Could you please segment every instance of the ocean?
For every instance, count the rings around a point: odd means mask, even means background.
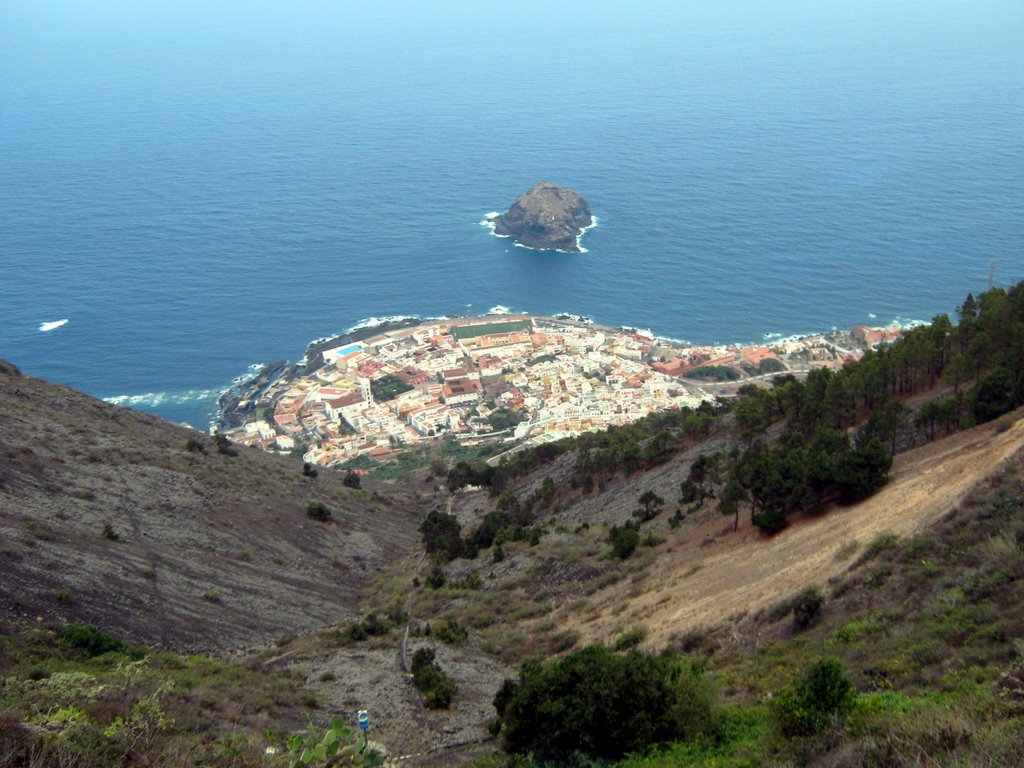
[[[474,3],[458,0],[260,2],[11,0],[0,5],[0,355],[29,373],[205,429],[220,391],[255,364],[301,357],[308,340],[345,330],[368,316],[478,314],[497,304],[536,313],[569,312],[695,342],[754,342],[769,336],[928,318],[954,309],[968,292],[1024,278],[1024,5],[1018,0],[846,0],[574,3],[563,0]],[[539,253],[492,236],[480,221],[544,178],[584,194],[600,223],[583,238],[584,254]]]

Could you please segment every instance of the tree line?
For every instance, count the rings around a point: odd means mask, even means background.
[[[629,474],[663,464],[681,451],[724,428],[727,420],[743,447],[726,470],[719,467],[701,481],[699,495],[683,485],[683,500],[703,500],[714,491],[712,478],[725,481],[719,504],[723,512],[738,514],[739,504],[749,502],[754,522],[768,532],[780,529],[791,512],[814,510],[833,502],[852,502],[866,497],[884,484],[901,439],[912,433],[928,439],[991,420],[1024,403],[1024,282],[1008,288],[992,288],[976,297],[970,293],[956,311],[956,324],[946,315],[937,315],[930,324],[906,330],[900,339],[867,351],[860,360],[846,363],[841,369],[814,368],[802,382],[790,374],[777,375],[768,389],[747,384],[728,405],[721,402],[651,414],[632,424],[584,434],[521,451],[495,467],[480,463],[458,462],[448,473],[449,489],[479,484],[499,498],[517,478],[570,452],[575,454],[569,483],[587,494],[618,473]],[[912,410],[904,402],[939,388],[945,392]],[[768,446],[767,433],[776,424],[781,438]],[[527,499],[522,506],[531,510],[536,499]]]
[[[732,407],[734,433],[748,446],[730,467],[719,504],[721,512],[738,514],[739,502],[750,502],[753,522],[766,532],[779,531],[792,511],[814,511],[831,502],[851,503],[868,496],[885,483],[901,437],[916,430],[928,438],[992,420],[1024,403],[1024,282],[1007,289],[993,288],[976,298],[970,293],[957,311],[958,322],[955,326],[947,315],[936,316],[931,323],[908,330],[898,341],[867,351],[861,360],[847,363],[839,370],[814,369],[802,383],[791,375],[776,377],[772,388],[742,387]],[[904,401],[934,390],[941,385],[950,391],[923,404],[915,413]],[[782,421],[781,437],[769,446],[763,439],[771,426]]]

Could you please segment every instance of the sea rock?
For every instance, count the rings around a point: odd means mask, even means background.
[[[542,181],[520,196],[506,213],[493,218],[494,234],[513,237],[520,244],[535,249],[571,252],[581,252],[579,238],[594,222],[589,206],[582,196],[572,190]]]

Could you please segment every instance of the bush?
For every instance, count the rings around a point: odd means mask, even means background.
[[[793,614],[794,624],[797,629],[803,630],[808,628],[818,621],[825,602],[824,595],[817,586],[813,585],[804,589],[793,600]]]
[[[429,707],[435,709],[447,708],[458,689],[456,685],[442,670],[435,660],[435,653],[433,649],[421,648],[414,653],[412,661],[413,684],[423,694],[425,704]]]
[[[672,654],[656,656],[635,651],[620,656],[602,646],[589,646],[549,665],[525,664],[521,670],[519,682],[506,681],[495,698],[495,706],[502,723],[506,750],[513,753],[531,753],[538,759],[570,764],[577,753],[613,761],[630,752],[642,751],[659,742],[692,738],[712,732],[716,719],[715,697],[700,668]]]
[[[372,636],[382,636],[387,635],[391,628],[391,624],[387,620],[377,616],[375,613],[370,613],[363,621],[361,626],[367,635]]]
[[[428,587],[435,590],[443,587],[447,581],[444,570],[439,563],[435,563],[431,571],[426,578],[425,582]]]
[[[360,475],[350,469],[346,474],[343,480],[343,484],[347,487],[357,489],[361,487],[361,480]]]
[[[206,449],[203,443],[195,437],[190,437],[187,441],[185,447],[188,452],[196,452],[204,454],[206,453]]]
[[[613,646],[614,651],[624,651],[637,646],[647,637],[648,631],[646,627],[642,626],[637,626],[622,633],[616,640]]]
[[[852,710],[856,699],[856,692],[837,659],[826,658],[818,661],[797,684],[794,688],[784,690],[776,700],[773,712],[777,726],[782,734],[788,736],[806,736],[818,733],[830,725],[839,725]]]
[[[770,535],[780,531],[786,526],[786,514],[784,510],[778,509],[772,509],[757,513],[752,515],[752,522],[764,533]]]
[[[123,641],[103,632],[94,626],[82,624],[70,624],[62,630],[58,636],[59,643],[69,649],[81,651],[90,657],[97,656],[111,652],[130,652],[137,651]]]
[[[625,560],[633,554],[640,542],[640,537],[639,533],[635,528],[628,526],[620,527],[614,526],[609,532],[609,541],[612,546],[612,553],[615,557]]]
[[[331,511],[326,505],[321,502],[310,502],[307,506],[307,516],[319,522],[328,522],[332,520],[332,515]]]
[[[232,457],[240,455],[237,449],[233,447],[232,441],[223,434],[218,433],[214,435],[214,441],[216,445],[218,453]]]
[[[464,545],[461,535],[461,528],[455,516],[438,510],[433,510],[427,516],[424,521],[418,529],[422,536],[425,549],[428,553],[442,555],[448,560],[452,560],[458,557],[463,553]]]
[[[448,644],[455,645],[459,645],[465,642],[468,637],[468,629],[454,620],[450,620],[441,625],[435,632],[437,638]]]
[[[287,744],[290,755],[288,765],[315,766],[362,766],[366,768],[377,768],[384,764],[384,755],[369,747],[364,736],[360,747],[360,737],[347,728],[339,717],[333,716],[329,727],[321,737],[312,724],[305,733],[291,736]],[[243,764],[232,759],[230,765]]]
[[[496,510],[488,513],[480,525],[470,538],[469,541],[476,545],[478,549],[485,549],[491,547],[499,533],[502,529],[509,525],[508,515],[501,511]]]

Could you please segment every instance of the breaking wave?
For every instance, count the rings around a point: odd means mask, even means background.
[[[171,392],[160,392],[131,395],[119,395],[102,398],[105,402],[120,406],[135,407],[157,407],[171,405],[181,405],[193,402],[214,401],[222,394],[223,388],[199,389]]]

